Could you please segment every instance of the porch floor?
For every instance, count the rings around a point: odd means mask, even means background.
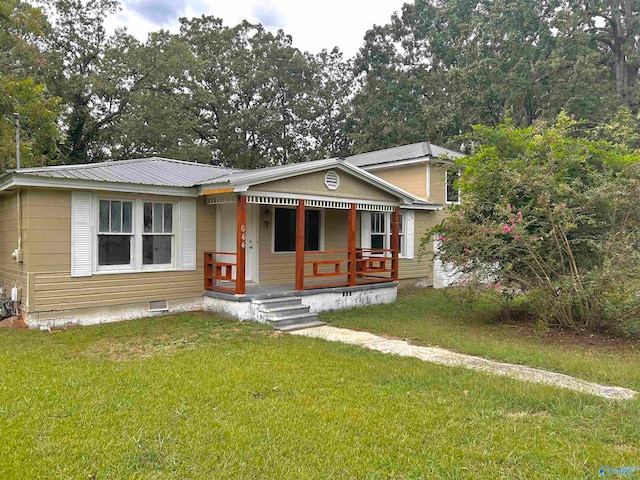
[[[246,294],[242,295],[211,290],[205,291],[204,295],[212,297],[240,301],[250,301],[256,299],[264,299],[284,297],[301,297],[323,293],[330,292],[334,293],[339,292],[351,292],[363,290],[370,290],[382,288],[387,288],[398,284],[394,281],[388,282],[383,282],[362,284],[354,286],[349,286],[309,289],[302,291],[296,291],[293,283],[289,284],[271,285],[263,285],[251,283],[247,283],[245,288]],[[233,288],[234,284],[232,283],[227,284],[223,283],[221,287]]]

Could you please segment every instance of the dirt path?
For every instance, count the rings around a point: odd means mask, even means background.
[[[612,386],[605,386],[562,374],[524,366],[493,361],[479,357],[453,352],[445,349],[412,345],[403,340],[396,340],[386,339],[375,334],[328,326],[304,329],[290,332],[290,334],[361,346],[372,350],[395,355],[413,357],[429,362],[451,366],[457,366],[475,370],[479,370],[520,380],[547,384],[609,399],[624,400],[632,399],[639,393],[634,390]]]

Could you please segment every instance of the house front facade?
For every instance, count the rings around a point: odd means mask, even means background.
[[[29,169],[6,173],[0,180],[0,285],[4,296],[12,295],[29,326],[75,323],[87,324],[137,318],[160,313],[205,309],[229,314],[244,320],[265,320],[258,302],[285,296],[300,296],[311,312],[394,300],[398,281],[427,284],[432,281],[432,262],[418,259],[417,251],[423,232],[437,220],[442,205],[424,200],[344,160],[333,159],[247,171],[155,158],[97,164]]]

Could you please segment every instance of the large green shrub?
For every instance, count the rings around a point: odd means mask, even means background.
[[[524,293],[526,303],[539,318],[550,325],[597,330],[618,327],[625,321],[639,316],[638,288],[640,276],[640,169],[638,152],[624,146],[583,138],[578,124],[562,113],[553,127],[541,124],[519,130],[507,124],[494,129],[479,126],[474,132],[481,145],[473,155],[462,160],[464,171],[460,184],[463,199],[444,223],[425,237],[424,242],[430,242],[434,233],[443,241],[438,257],[466,274],[463,281],[479,284],[510,294]]]

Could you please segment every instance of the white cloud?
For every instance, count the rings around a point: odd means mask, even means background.
[[[232,26],[245,19],[263,24],[266,28],[274,30],[282,28],[293,37],[293,45],[300,49],[316,53],[325,48],[330,49],[337,45],[348,56],[353,56],[362,45],[364,34],[375,24],[387,24],[393,12],[401,10],[404,0],[387,0],[379,2],[368,0],[326,0],[322,2],[311,2],[296,0],[184,0],[176,2],[169,0],[129,0],[123,6],[123,12],[108,19],[108,27],[126,26],[129,32],[144,40],[148,32],[163,27],[176,31],[179,27],[178,18],[184,16],[212,15],[223,19],[225,25]]]
[[[286,27],[286,18],[271,1],[260,1],[254,5],[252,11],[252,16],[265,27],[269,29],[278,29]]]

